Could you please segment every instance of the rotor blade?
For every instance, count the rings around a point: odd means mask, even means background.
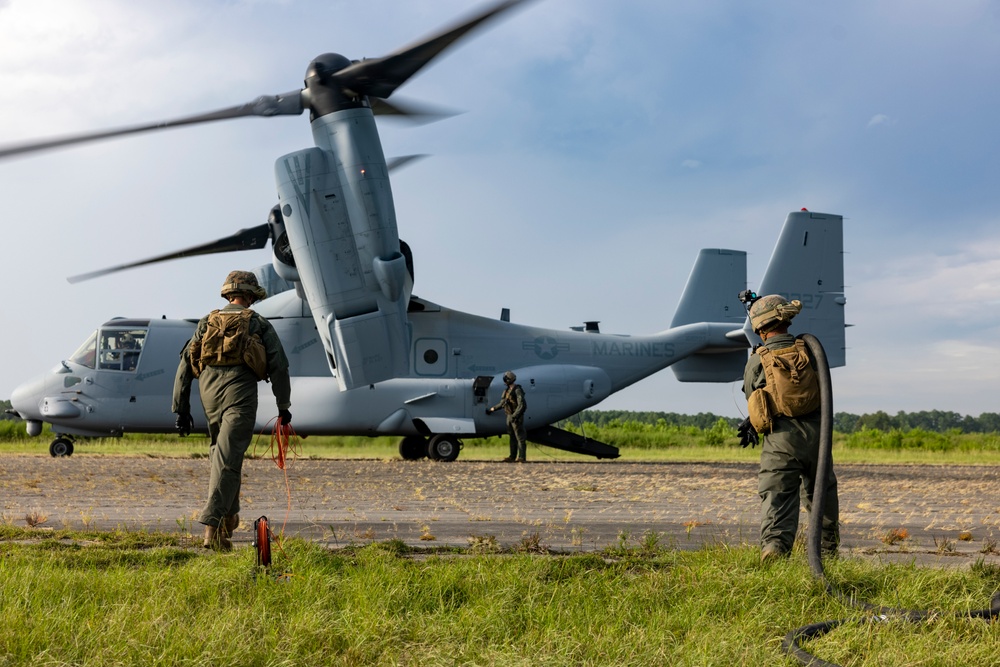
[[[252,228],[243,229],[232,235],[215,241],[179,251],[151,258],[74,276],[67,278],[68,282],[75,283],[87,280],[120,271],[156,263],[187,257],[236,251],[258,249],[264,247],[270,235],[270,226],[265,223]]]
[[[424,124],[454,116],[459,113],[427,105],[410,102],[402,102],[398,99],[391,103],[380,97],[370,97],[370,104],[373,114],[378,115],[402,117],[415,124]]]
[[[410,155],[395,157],[387,160],[387,166],[389,173],[408,164],[413,161],[419,160],[429,156],[425,154],[413,154],[415,155]]]
[[[363,95],[387,98],[401,85],[450,45],[481,24],[510,9],[531,0],[506,0],[456,26],[447,29],[420,42],[383,57],[359,61],[337,72],[334,77],[344,89]]]
[[[261,96],[248,103],[207,113],[166,121],[46,140],[0,147],[0,159],[56,148],[116,137],[182,126],[250,116],[300,115],[303,109],[301,89],[280,95]]]

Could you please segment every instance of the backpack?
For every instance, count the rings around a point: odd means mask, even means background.
[[[759,434],[772,432],[775,419],[779,417],[799,417],[815,411],[820,405],[819,378],[812,364],[804,341],[796,339],[794,345],[776,350],[760,347],[757,352],[760,357],[766,381],[765,386],[753,391],[748,398],[748,410],[751,422]]]
[[[249,334],[249,322],[254,313],[250,308],[239,311],[214,310],[206,317],[206,327],[200,340],[192,340],[189,353],[193,376],[198,378],[206,366],[228,366],[247,365],[259,380],[267,380],[267,357],[265,348],[259,334]]]

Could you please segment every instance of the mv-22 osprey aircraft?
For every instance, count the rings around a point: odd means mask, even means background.
[[[477,26],[524,2],[511,0],[494,5],[462,23],[385,57],[356,61],[329,52],[314,59],[307,69],[304,88],[215,112],[164,122],[0,148],[0,158],[134,133],[245,116],[297,115],[309,109],[315,146],[280,157],[274,166],[279,200],[266,223],[204,245],[71,278],[71,282],[179,257],[261,248],[271,241],[273,262],[254,271],[271,296],[253,307],[275,326],[289,358],[296,431],[300,434],[400,436],[399,452],[404,459],[455,460],[464,438],[500,435],[506,431],[503,415],[487,416],[485,408],[498,402],[503,388],[497,376],[512,369],[526,392],[529,441],[600,458],[617,458],[618,448],[557,428],[553,424],[670,365],[684,382],[729,382],[739,379],[753,335],[736,295],[747,287],[745,252],[710,248],[700,252],[669,328],[653,335],[607,335],[591,325],[569,330],[551,330],[459,312],[413,295],[413,262],[407,245],[399,239],[386,159],[376,130],[375,114],[410,114],[405,105],[386,101],[395,90],[445,48]],[[52,372],[19,386],[12,395],[13,411],[26,420],[28,433],[37,436],[46,421],[57,435],[49,450],[53,456],[72,455],[74,437],[169,432],[175,429],[170,397],[179,351],[192,334],[197,320],[135,319],[108,320]],[[842,217],[801,211],[789,214],[757,292],[799,298],[805,306],[795,323],[823,340],[831,367],[845,364]],[[270,400],[262,397],[256,425],[261,430],[270,420]],[[207,429],[199,405],[192,405],[196,429]]]

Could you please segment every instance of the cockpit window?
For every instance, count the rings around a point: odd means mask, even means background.
[[[98,350],[99,368],[105,370],[135,371],[145,340],[147,329],[103,329],[99,331],[98,342]]]
[[[69,360],[75,363],[92,369],[95,368],[96,356],[96,344],[98,332],[94,331],[88,338],[74,353]]]

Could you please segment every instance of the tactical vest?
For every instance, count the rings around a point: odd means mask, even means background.
[[[773,430],[774,420],[780,417],[799,417],[813,412],[820,407],[819,379],[809,357],[804,341],[796,339],[794,345],[776,350],[761,347],[756,351],[760,358],[766,381],[765,387],[752,391],[748,399],[748,410],[751,422],[758,433],[765,434]]]
[[[520,389],[520,385],[512,384],[506,388],[502,396],[501,403],[507,415],[512,415],[517,408],[516,389]],[[526,398],[522,398],[526,412]],[[523,389],[522,391],[522,397],[524,396]]]
[[[189,348],[190,361],[193,374],[197,379],[207,366],[230,366],[247,365],[259,380],[267,380],[267,359],[266,350],[258,334],[250,334],[249,329],[250,320],[254,313],[249,308],[238,311],[213,310],[206,318],[206,328],[200,340],[193,340]]]

